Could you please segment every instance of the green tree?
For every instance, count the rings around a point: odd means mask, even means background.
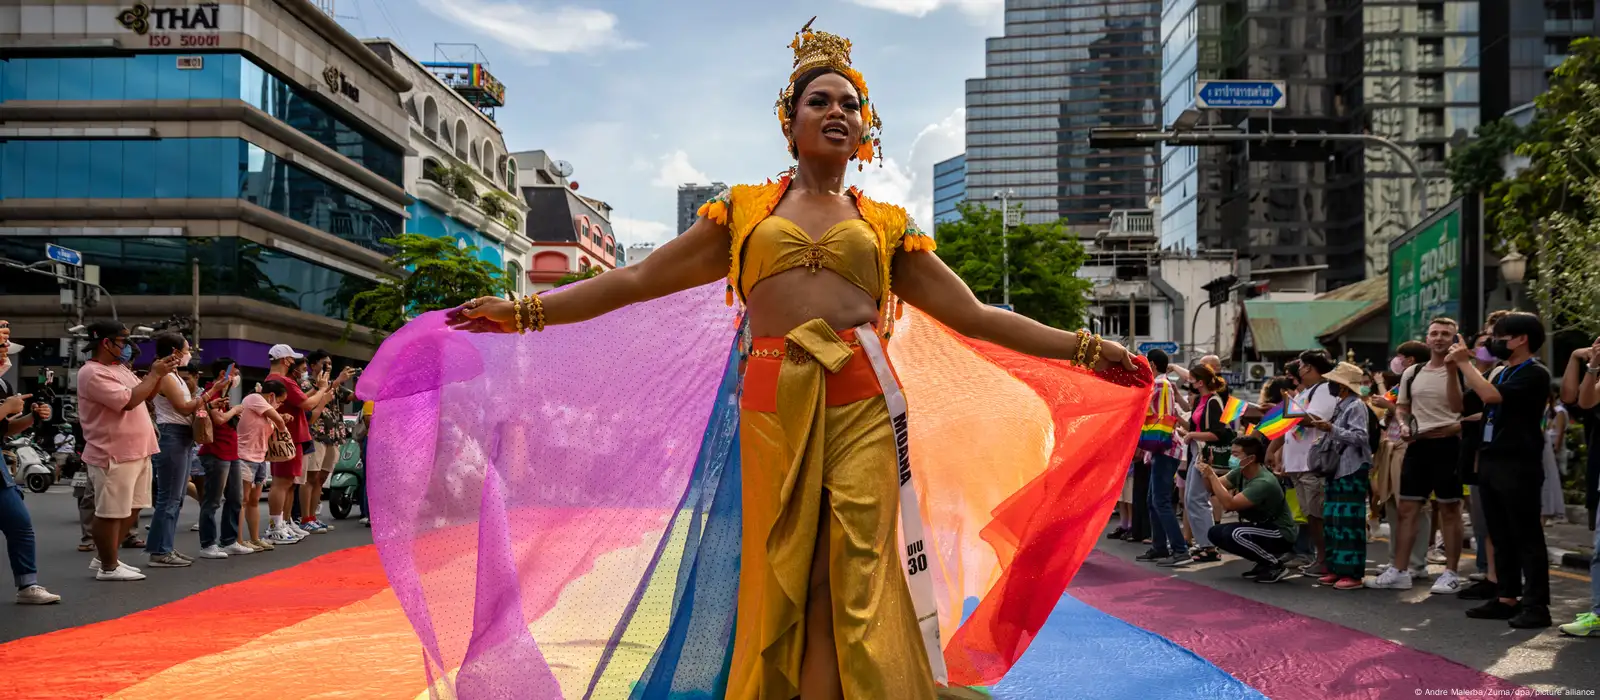
[[[1082,327],[1092,283],[1075,275],[1088,257],[1080,243],[1060,222],[1046,225],[1025,223],[1007,227],[1011,303],[1017,312],[1056,328],[1071,330]],[[999,304],[1003,298],[1002,251],[1001,244],[1002,218],[998,209],[963,202],[960,220],[939,224],[937,228],[937,253],[985,304]]]
[[[455,238],[410,233],[382,240],[396,250],[387,260],[392,267],[411,271],[405,275],[384,275],[375,287],[355,294],[350,304],[350,321],[386,333],[396,330],[412,317],[423,313],[452,307],[466,300],[482,296],[503,295],[509,291],[508,281],[500,267],[478,258],[476,246],[459,247]]]
[[[579,272],[566,274],[560,278],[553,284],[556,289],[579,281],[590,279],[600,275],[605,270],[596,264],[582,268]]]
[[[1455,150],[1448,164],[1457,193],[1482,193],[1491,247],[1500,255],[1516,251],[1533,257],[1531,287],[1541,312],[1553,330],[1600,331],[1600,262],[1594,253],[1600,242],[1600,130],[1600,40],[1588,38],[1572,42],[1569,57],[1554,71],[1548,91],[1535,99],[1537,114],[1525,130],[1501,121],[1481,126],[1476,139]],[[1528,165],[1508,180],[1500,165],[1502,158],[1513,153],[1528,159]]]

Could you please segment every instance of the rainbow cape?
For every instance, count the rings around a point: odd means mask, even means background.
[[[1286,417],[1286,409],[1289,402],[1280,403],[1265,415],[1255,429],[1269,440],[1277,439],[1296,427],[1301,422],[1301,417]]]
[[[497,698],[514,685],[517,697],[719,698],[727,675],[738,582],[741,523],[739,424],[740,348],[736,311],[725,306],[720,283],[628,307],[591,321],[520,336],[449,331],[442,312],[426,313],[387,339],[359,381],[358,396],[376,401],[369,441],[374,540],[397,602],[416,631],[428,683],[444,698]],[[1001,680],[1029,647],[1098,538],[1121,489],[1151,397],[1149,365],[1111,380],[1063,362],[1038,359],[960,336],[908,306],[886,346],[909,403],[909,455],[927,536],[943,650],[951,684],[986,687]]]
[[[1232,425],[1237,422],[1243,415],[1246,405],[1239,397],[1230,396],[1223,409],[1221,419],[1223,423]]]

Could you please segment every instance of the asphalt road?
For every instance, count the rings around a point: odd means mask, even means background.
[[[40,584],[64,598],[60,604],[48,606],[17,606],[8,598],[0,600],[0,642],[120,617],[184,598],[205,590],[295,565],[334,550],[371,544],[371,531],[359,524],[359,512],[346,521],[332,520],[324,506],[324,521],[335,526],[334,532],[313,535],[301,543],[260,553],[221,560],[198,559],[192,566],[179,569],[156,569],[144,566],[146,559],[142,551],[133,552],[125,561],[142,569],[148,578],[137,582],[99,582],[88,567],[93,554],[75,551],[79,541],[76,502],[69,487],[58,485],[45,494],[27,493],[25,500],[36,530]],[[198,533],[188,529],[199,520],[199,504],[187,498],[181,513],[176,548],[194,558],[199,548]],[[11,581],[9,564],[0,558],[7,584]],[[260,502],[262,524],[268,523],[265,500]],[[142,525],[149,525],[149,511],[145,511]]]
[[[1259,584],[1239,576],[1249,567],[1245,561],[1225,554],[1223,562],[1164,569],[1143,562],[1138,565],[1293,612],[1338,624],[1461,663],[1492,675],[1545,692],[1594,696],[1600,689],[1600,639],[1566,637],[1553,627],[1544,631],[1516,630],[1499,621],[1472,620],[1463,611],[1479,603],[1428,594],[1431,580],[1408,591],[1366,590],[1342,591],[1318,585],[1314,578],[1298,577],[1276,584]],[[1552,570],[1552,615],[1558,625],[1568,622],[1591,605],[1587,572]],[[1098,549],[1131,562],[1146,546],[1102,539]],[[1377,572],[1371,554],[1386,558],[1387,544],[1380,542],[1369,545],[1369,573]],[[1463,570],[1472,571],[1472,565],[1464,559]],[[1442,566],[1429,566],[1436,575]]]

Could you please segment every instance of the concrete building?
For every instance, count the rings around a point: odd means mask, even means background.
[[[603,271],[617,267],[618,247],[610,220],[612,209],[606,202],[578,194],[578,181],[570,180],[571,166],[551,159],[544,150],[514,152],[511,157],[519,169],[515,181],[528,208],[523,234],[530,240],[532,255],[527,272],[530,292],[552,289],[555,282],[567,275],[580,273],[591,267],[598,267]]]
[[[416,199],[408,205],[405,232],[455,238],[462,248],[475,247],[480,258],[505,270],[519,294],[527,289],[526,270],[533,248],[521,229],[528,208],[517,187],[517,163],[509,154],[500,129],[487,110],[505,103],[504,89],[481,64],[469,72],[478,82],[456,80],[454,64],[425,64],[417,61],[388,39],[367,40],[366,45],[410,81],[413,88],[398,95],[406,117],[411,151],[403,163],[406,188]]]
[[[626,249],[626,258],[627,264],[637,264],[641,262],[654,252],[656,245],[649,243],[629,245]]]
[[[677,229],[674,235],[680,235],[694,224],[698,217],[697,213],[699,208],[708,200],[716,196],[729,187],[723,183],[717,181],[710,184],[683,184],[678,187],[677,196]]]
[[[957,206],[966,199],[966,187],[965,178],[966,174],[965,153],[936,164],[933,169],[933,213],[935,232],[939,223],[960,220],[961,216]]]
[[[1177,358],[1187,362],[1211,352],[1228,359],[1232,349],[1237,307],[1232,304],[1195,314],[1207,300],[1206,282],[1235,273],[1237,257],[1233,251],[1215,250],[1202,252],[1161,250],[1159,198],[1152,209],[1112,211],[1108,225],[1089,238],[1080,239],[1090,256],[1077,274],[1093,283],[1088,317],[1092,327],[1108,338],[1113,338],[1136,350],[1144,343],[1174,343],[1181,349]]]
[[[1112,210],[1140,208],[1157,187],[1156,156],[1149,148],[1099,150],[1089,148],[1089,128],[1104,126],[1136,126],[1156,121],[1158,113],[1159,28],[1160,0],[1011,0],[1004,11],[1005,35],[987,40],[985,77],[966,81],[966,190],[972,198],[987,201],[991,192],[1013,190],[1013,202],[1022,206],[1026,223],[1051,223],[1063,219],[1072,226],[1104,226]]]
[[[405,230],[411,200],[405,190],[409,124],[398,95],[413,89],[412,81],[306,0],[224,1],[196,5],[15,0],[0,5],[0,254],[24,262],[41,261],[47,242],[81,251],[85,263],[95,265],[124,322],[142,323],[199,310],[203,362],[226,354],[248,368],[265,368],[267,347],[281,342],[364,361],[374,351],[363,332],[347,336],[345,318],[349,298],[390,270],[381,240]],[[65,332],[56,281],[30,274],[0,274],[0,315],[11,320],[16,341],[35,348],[59,348]],[[24,358],[30,363],[61,365],[65,358],[40,352]],[[103,302],[95,316],[110,316]]]

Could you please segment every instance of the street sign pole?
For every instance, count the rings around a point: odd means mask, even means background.
[[[1196,94],[1196,106],[1201,109],[1248,109],[1279,110],[1286,106],[1286,85],[1284,81],[1244,80],[1202,80],[1197,83]]]

